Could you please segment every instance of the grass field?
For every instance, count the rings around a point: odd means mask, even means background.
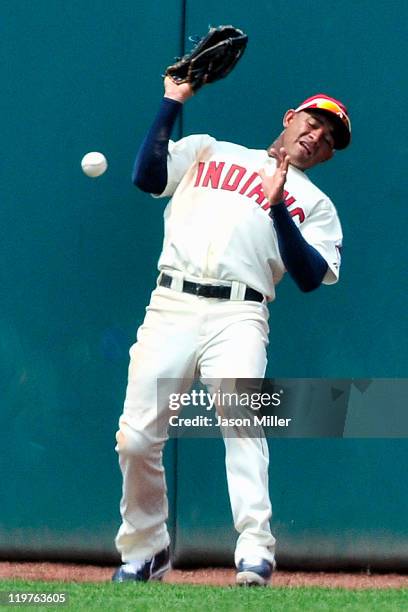
[[[335,589],[311,587],[307,588],[285,588],[281,587],[267,588],[214,587],[206,586],[178,585],[155,583],[143,584],[82,583],[64,582],[47,582],[12,580],[0,581],[0,591],[4,600],[6,592],[21,593],[67,593],[69,603],[62,605],[0,605],[0,609],[9,610],[14,608],[39,610],[105,610],[113,612],[163,611],[168,612],[180,610],[239,611],[256,610],[261,612],[269,610],[287,612],[293,611],[348,610],[355,612],[388,611],[408,610],[408,589],[377,589],[357,590]]]

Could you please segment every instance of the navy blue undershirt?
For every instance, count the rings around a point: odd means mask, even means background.
[[[151,127],[145,137],[138,151],[133,168],[132,178],[133,184],[142,190],[148,193],[159,194],[163,192],[166,186],[168,177],[167,170],[167,163],[168,145],[172,130],[176,120],[183,105],[179,102],[167,98],[163,98],[158,112]]]
[[[315,248],[308,243],[303,237],[300,231],[294,222],[284,202],[280,203],[271,207],[271,216],[273,220],[278,239],[279,250],[283,261],[288,272],[301,290],[305,292],[311,291],[319,287],[328,269],[328,265],[326,261]]]
[[[167,185],[167,159],[169,139],[176,120],[183,105],[179,102],[167,98],[163,98],[158,112],[138,151],[135,161],[132,174],[132,183],[146,193],[161,194]],[[278,239],[279,250],[284,264],[288,272],[300,289],[305,292],[311,291],[319,287],[328,269],[327,263],[320,253],[305,240],[290,215],[285,204],[282,202],[271,207],[271,214]]]

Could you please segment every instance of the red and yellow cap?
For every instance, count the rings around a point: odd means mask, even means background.
[[[333,134],[335,143],[334,146],[335,149],[344,149],[349,145],[351,138],[351,124],[347,109],[344,104],[337,100],[324,94],[317,94],[303,101],[295,110],[297,112],[304,110],[308,110],[312,111],[321,112],[328,115],[332,119],[334,119],[335,130]]]

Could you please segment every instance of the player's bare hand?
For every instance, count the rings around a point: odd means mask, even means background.
[[[171,78],[167,76],[164,80],[165,97],[184,103],[188,99],[193,96],[193,89],[189,83],[176,84]]]
[[[262,188],[265,195],[272,206],[277,204],[283,200],[283,193],[287,175],[288,167],[290,162],[290,158],[283,147],[278,150],[273,148],[269,150],[270,155],[276,159],[276,168],[273,175],[267,175],[264,169],[260,169],[258,172],[262,180]]]

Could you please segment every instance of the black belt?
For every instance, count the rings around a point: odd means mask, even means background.
[[[185,280],[183,280],[182,291],[194,295],[208,298],[227,299],[227,300],[231,299],[231,286],[225,286],[201,284]],[[264,296],[257,291],[251,288],[247,288],[243,299],[260,302],[264,301]],[[172,278],[169,274],[162,273],[160,278],[159,285],[167,288],[171,288]]]

